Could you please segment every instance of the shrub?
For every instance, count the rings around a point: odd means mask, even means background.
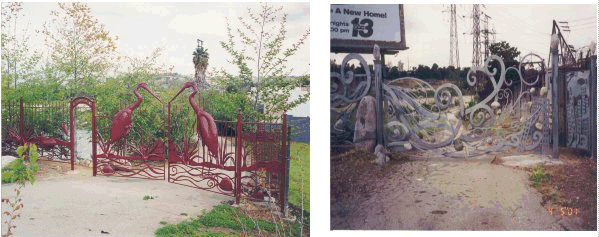
[[[19,157],[10,163],[2,169],[2,183],[11,183],[16,182],[22,185],[28,182],[32,184],[35,182],[35,175],[39,168],[37,161],[39,157],[37,151],[37,146],[34,144],[27,144],[24,146],[20,146],[17,150],[17,154]],[[27,149],[29,151],[26,153]]]

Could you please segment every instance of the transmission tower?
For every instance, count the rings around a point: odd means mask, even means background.
[[[472,14],[473,22],[473,27],[472,31],[473,37],[473,47],[472,66],[475,67],[479,67],[481,64],[480,40],[480,11],[479,4],[474,4],[473,9],[473,16]]]
[[[494,35],[495,33],[495,31],[493,30],[489,30],[489,19],[491,19],[490,15],[489,17],[485,12],[483,21],[484,23],[484,28],[481,32],[484,36],[484,61],[485,59],[486,61],[490,54],[489,47],[489,34]]]
[[[459,62],[459,55],[458,38],[457,31],[456,10],[456,5],[451,3],[450,8],[450,12],[451,16],[450,23],[450,56],[449,65],[458,68],[460,67]]]

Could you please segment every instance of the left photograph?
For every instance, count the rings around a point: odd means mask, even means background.
[[[310,3],[12,3],[2,2],[1,69],[2,75],[1,100],[2,200],[1,233],[5,236],[310,236]]]

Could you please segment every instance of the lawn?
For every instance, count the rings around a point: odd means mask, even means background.
[[[259,236],[300,236],[300,232],[301,224],[298,222],[290,224],[280,223],[275,223],[260,219],[250,217],[236,208],[226,204],[221,204],[213,208],[210,212],[206,213],[199,217],[176,224],[167,224],[163,227],[156,230],[155,235],[160,237],[173,236]]]
[[[310,143],[294,142],[292,141],[290,151],[291,158],[290,165],[289,198],[289,203],[297,207],[301,208],[302,192],[304,196],[304,203],[303,210],[310,212]],[[303,192],[302,189],[302,177],[303,179]]]
[[[249,216],[238,208],[233,207],[227,204],[222,204],[214,207],[211,211],[200,216],[177,224],[168,224],[165,222],[161,222],[164,226],[155,231],[156,236],[255,236],[259,235],[266,236],[300,236],[302,228],[304,233],[309,233],[309,215],[304,221],[304,225],[299,221],[291,223],[286,222],[276,223],[256,217]],[[309,212],[310,208],[310,143],[292,142],[290,145],[290,153],[291,157],[290,164],[289,199],[289,203],[298,208],[302,208],[302,193],[303,195],[303,207],[304,211]]]

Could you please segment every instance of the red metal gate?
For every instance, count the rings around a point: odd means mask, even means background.
[[[282,123],[243,122],[242,114],[238,112],[237,121],[216,121],[198,105],[196,95],[199,91],[193,82],[187,82],[173,98],[167,103],[162,102],[148,87],[145,83],[140,83],[133,91],[138,100],[118,111],[97,111],[97,105],[92,99],[81,97],[71,100],[68,107],[66,103],[40,104],[24,104],[22,97],[19,103],[3,103],[3,136],[2,147],[9,150],[28,142],[33,142],[42,148],[43,157],[50,160],[70,161],[73,170],[76,157],[75,150],[75,112],[80,105],[87,105],[91,110],[93,176],[102,175],[165,180],[167,173],[169,182],[197,188],[234,197],[239,204],[241,197],[253,201],[277,201],[284,209],[287,205],[287,199],[289,164],[289,129],[286,115],[283,114]],[[164,119],[164,126],[158,129],[150,127],[148,121]],[[154,97],[144,101],[138,89],[145,89]],[[189,88],[193,91],[187,96],[178,96]],[[165,106],[167,110],[167,117],[162,117]],[[39,115],[48,111],[54,116]],[[62,132],[53,131],[59,126],[62,128]],[[60,135],[46,135],[50,131]]]
[[[198,91],[194,84],[190,82],[185,84],[178,94],[168,102],[168,182],[180,184],[235,197],[238,204],[242,197],[254,201],[277,201],[282,208],[286,207],[288,182],[285,178],[288,173],[288,151],[289,139],[286,115],[283,115],[283,124],[252,122],[243,122],[242,114],[238,112],[237,121],[212,121],[211,117],[197,105],[195,96]],[[186,101],[184,96],[178,97],[188,87],[193,90]],[[202,130],[213,130],[216,135],[212,134]],[[181,117],[195,117],[195,119],[181,119]]]
[[[94,174],[106,175],[153,179],[166,179],[167,174],[169,182],[197,188],[235,197],[238,204],[242,197],[254,201],[277,201],[284,209],[287,205],[288,174],[289,158],[289,131],[285,114],[282,124],[254,122],[243,122],[242,116],[239,112],[237,121],[216,121],[198,105],[196,95],[199,91],[193,82],[187,82],[171,100],[165,104],[142,83],[134,91],[138,100],[112,116],[106,115],[94,115],[100,128],[95,128],[93,147],[99,146],[100,150],[99,154],[94,154]],[[167,106],[166,130],[157,134],[166,134],[161,136],[140,126],[139,119],[146,115],[143,108],[145,102],[137,90],[141,88],[145,89],[163,105]],[[192,91],[188,96],[179,96],[189,87]],[[150,116],[157,119],[161,116]]]
[[[74,169],[75,156],[73,154],[74,141],[73,130],[69,126],[69,109],[68,102],[32,103],[25,103],[22,96],[19,101],[14,101],[2,102],[2,153],[15,154],[16,148],[26,143],[34,143],[38,146],[41,158],[45,160],[71,163],[71,169]]]
[[[165,179],[165,161],[166,153],[163,138],[158,135],[163,133],[159,131],[150,131],[146,126],[149,120],[159,119],[158,117],[154,117],[150,110],[154,106],[152,103],[164,104],[148,87],[146,83],[140,83],[135,88],[133,92],[137,99],[135,102],[125,107],[111,116],[113,111],[108,111],[109,114],[100,114],[97,117],[99,127],[95,128],[97,144],[93,144],[94,147],[99,146],[99,153],[94,155],[94,174],[99,173],[101,175],[151,179]],[[139,89],[144,89],[155,98],[148,100],[144,100],[143,96],[139,93]]]

